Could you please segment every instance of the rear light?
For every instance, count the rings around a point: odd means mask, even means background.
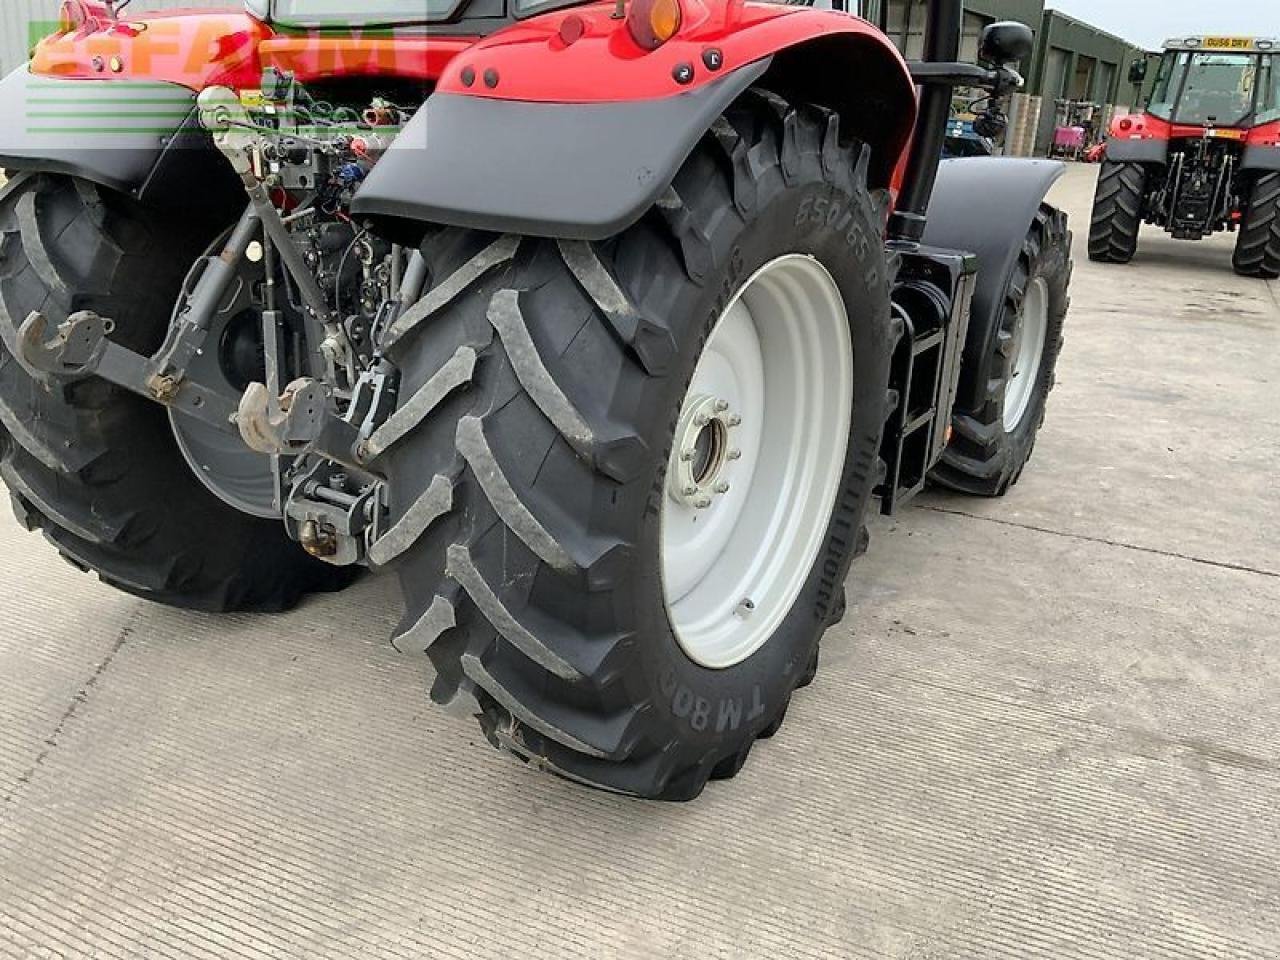
[[[678,0],[631,0],[628,6],[626,21],[629,32],[637,44],[646,50],[655,50],[674,36],[681,24],[682,14]]]
[[[1129,118],[1124,118],[1119,121],[1119,127],[1121,131],[1127,132],[1133,127],[1133,123]]]

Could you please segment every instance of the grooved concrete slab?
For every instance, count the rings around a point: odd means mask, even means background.
[[[933,495],[895,521],[877,523],[871,553],[853,574],[851,615],[829,636],[818,681],[797,698],[781,734],[758,747],[743,774],[687,806],[656,806],[596,794],[535,774],[488,749],[471,725],[429,707],[421,664],[384,642],[398,614],[392,583],[370,580],[283,617],[185,616],[114,594],[61,563],[41,541],[0,520],[0,903],[0,957],[243,957],[533,957],[1256,958],[1280,955],[1280,644],[1280,536],[1274,507],[1280,488],[1280,312],[1275,288],[1231,276],[1228,241],[1179,246],[1152,234],[1132,268],[1096,268],[1080,258],[1066,356],[1033,469],[1000,504]],[[1058,193],[1082,233],[1095,170],[1077,167]]]

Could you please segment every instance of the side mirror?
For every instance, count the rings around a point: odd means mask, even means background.
[[[1034,34],[1030,27],[1018,22],[1010,21],[1003,21],[988,25],[981,34],[978,58],[982,62],[998,66],[1002,66],[1025,60],[1033,53],[1035,46]]]
[[[1143,83],[1147,77],[1149,65],[1147,59],[1141,59],[1133,62],[1130,66],[1128,75],[1128,79],[1130,83],[1135,85]]]

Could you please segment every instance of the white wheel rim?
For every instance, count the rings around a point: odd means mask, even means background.
[[[699,665],[718,670],[742,662],[764,645],[793,607],[822,546],[839,489],[852,417],[853,363],[848,316],[840,291],[829,272],[813,257],[792,254],[768,262],[741,287],[714,327],[694,373],[678,422],[661,508],[662,577],[668,617],[684,652]]]
[[[1024,297],[1023,308],[1015,326],[1013,351],[1014,361],[1011,375],[1005,387],[1003,425],[1006,433],[1014,432],[1024,419],[1034,396],[1047,335],[1049,297],[1047,283],[1041,278],[1034,278],[1029,283]]]

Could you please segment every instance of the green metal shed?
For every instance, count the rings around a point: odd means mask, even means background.
[[[1150,56],[1144,50],[1100,29],[1045,6],[1045,0],[966,0],[962,60],[976,57],[979,36],[984,26],[997,20],[1016,20],[1030,25],[1036,33],[1036,50],[1030,63],[1022,64],[1028,83],[1015,106],[1018,114],[1011,129],[1011,141],[1025,141],[1016,152],[1045,151],[1052,141],[1060,100],[1088,101],[1099,104],[1104,117],[1117,110],[1130,110],[1140,103],[1143,90],[1127,81],[1132,62]],[[888,33],[909,60],[922,56],[926,0],[864,0],[863,15],[877,21],[883,2],[888,4]]]
[[[1036,143],[1038,149],[1045,150],[1052,140],[1055,112],[1051,107],[1060,100],[1090,101],[1101,105],[1110,113],[1112,107],[1125,112],[1139,105],[1142,94],[1141,86],[1130,83],[1128,78],[1131,64],[1148,56],[1146,51],[1114,35],[1053,9],[1044,10],[1037,39],[1037,51],[1034,64],[1029,76],[1028,92],[1040,97],[1044,105]]]

